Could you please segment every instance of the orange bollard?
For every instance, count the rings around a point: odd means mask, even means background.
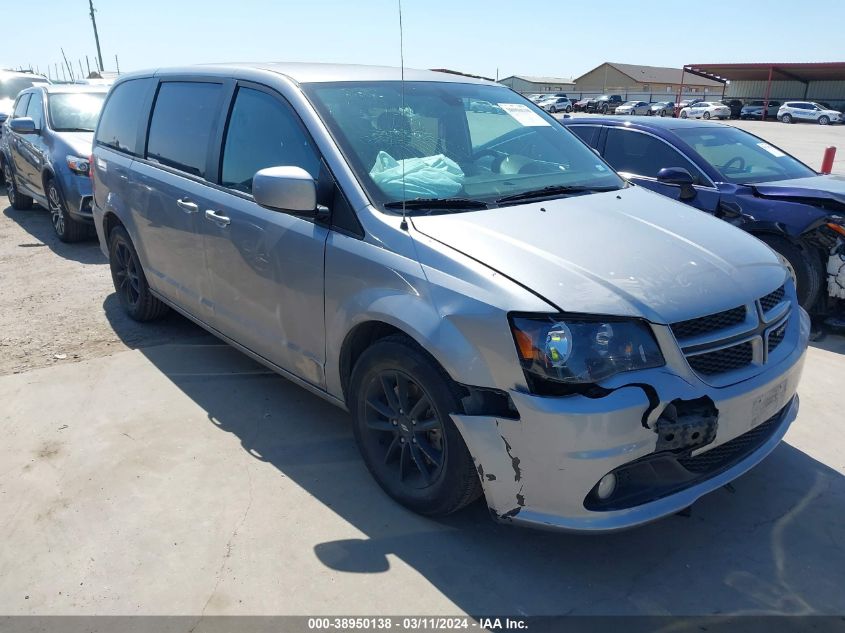
[[[830,174],[832,170],[835,156],[836,152],[836,146],[830,146],[825,149],[821,169],[821,174]]]

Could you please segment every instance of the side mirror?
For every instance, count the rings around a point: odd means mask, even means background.
[[[657,177],[657,181],[665,184],[680,186],[680,199],[685,200],[693,198],[697,195],[693,186],[694,180],[689,171],[683,168],[676,167],[662,168],[658,173]]]
[[[263,169],[257,172],[253,178],[252,193],[256,203],[267,208],[288,212],[298,215],[316,215],[317,211],[316,192],[316,184],[314,178],[303,169],[295,166],[278,166]]]
[[[28,117],[18,117],[11,120],[9,124],[12,131],[21,134],[34,134],[38,131],[32,118]]]

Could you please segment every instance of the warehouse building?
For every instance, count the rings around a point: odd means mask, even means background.
[[[704,77],[727,82],[725,97],[744,101],[755,100],[802,100],[823,102],[838,110],[845,108],[845,62],[820,62],[816,63],[739,63],[717,64],[689,64],[684,67],[685,77]]]
[[[689,74],[685,76],[684,69],[605,62],[575,79],[575,92],[582,95],[603,94],[620,94],[627,99],[642,99],[648,101],[673,100],[681,90],[683,82],[683,96],[721,99],[725,83],[714,78]]]
[[[571,91],[575,86],[574,81],[570,78],[545,77],[531,76],[510,76],[502,79],[497,82],[523,94],[562,92]]]

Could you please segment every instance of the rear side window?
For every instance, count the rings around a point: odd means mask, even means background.
[[[600,127],[591,125],[571,125],[566,127],[583,141],[592,147],[596,148],[597,146],[599,131]]]
[[[267,93],[242,87],[238,91],[227,129],[223,152],[221,185],[251,194],[254,173],[264,168],[274,166],[297,166],[303,168],[316,179],[320,170],[319,156],[291,108]]]
[[[146,158],[205,179],[209,146],[219,111],[221,94],[223,89],[222,84],[199,82],[164,82],[159,89],[150,124]]]
[[[605,148],[604,157],[611,166],[618,172],[623,172],[655,179],[662,168],[677,167],[688,169],[697,184],[701,181],[701,173],[692,164],[677,151],[662,140],[636,131],[609,128]]]
[[[151,86],[155,80],[151,78],[146,78],[126,81],[116,86],[108,98],[101,115],[96,135],[96,142],[101,145],[136,156],[140,156],[141,152],[137,142],[140,121],[146,118],[146,97]]]
[[[20,96],[14,110],[13,116],[16,118],[26,116],[26,111],[29,103],[31,92]]]

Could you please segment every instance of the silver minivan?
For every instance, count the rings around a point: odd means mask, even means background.
[[[483,494],[493,516],[503,521],[569,530],[606,531],[635,526],[678,511],[750,469],[775,448],[798,413],[797,390],[810,328],[784,264],[765,244],[720,220],[626,182],[556,120],[517,93],[494,83],[443,73],[391,68],[300,64],[241,64],[178,68],[122,76],[109,93],[95,137],[92,171],[96,227],[122,306],[141,322],[173,308],[270,368],[351,413],[356,440],[366,465],[388,496],[427,516],[454,512]]]

